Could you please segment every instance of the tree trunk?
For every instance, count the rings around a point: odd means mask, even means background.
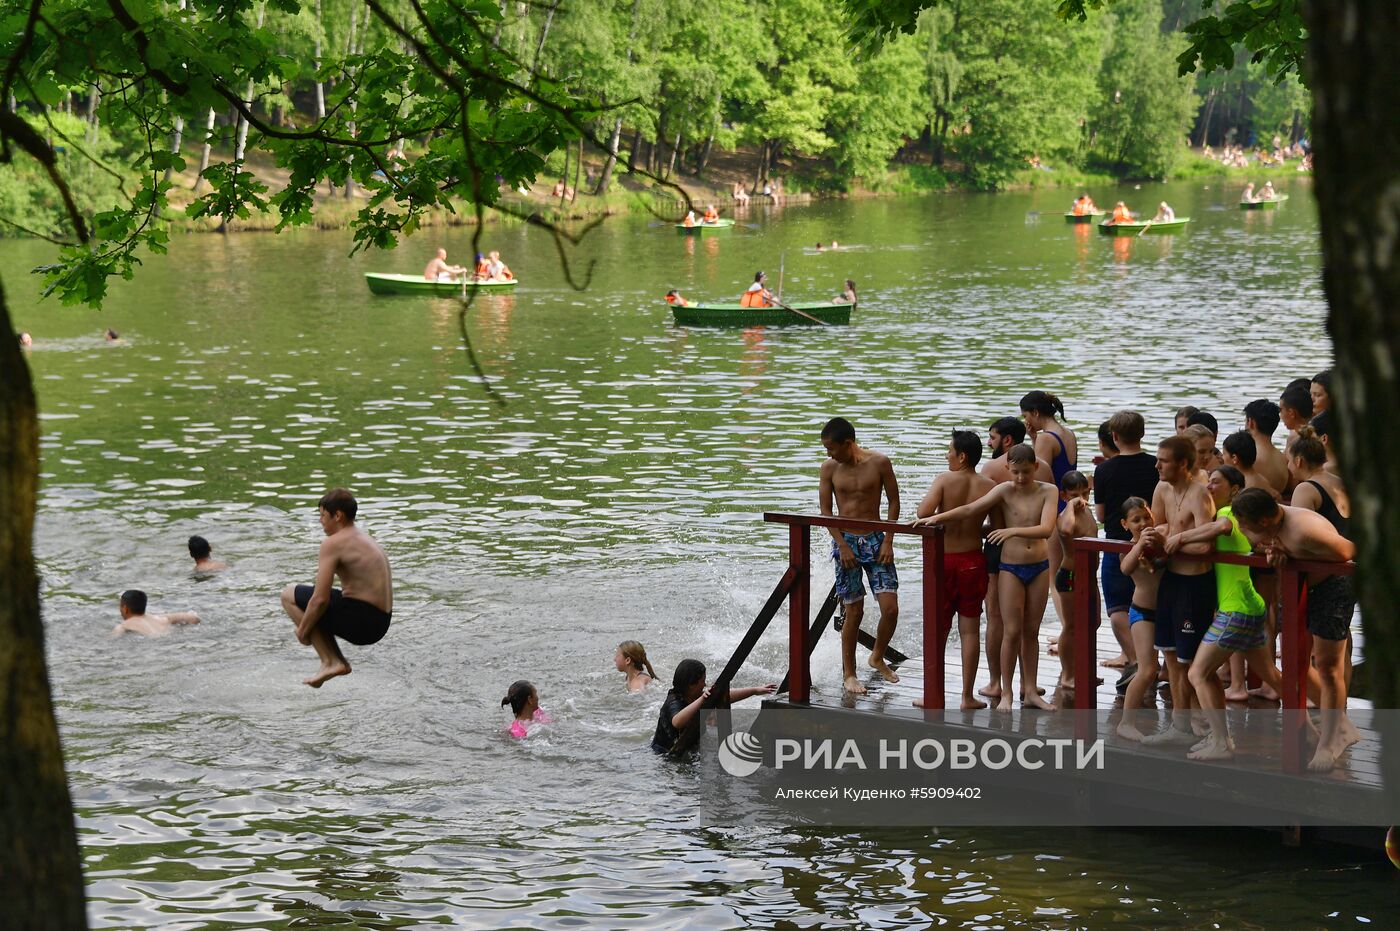
[[[674,171],[678,153],[681,147],[682,135],[678,133],[671,147],[671,154],[665,177],[669,180]]]
[[[572,187],[573,193],[569,199],[571,204],[576,201],[579,188],[581,174],[581,170],[584,154],[584,142],[581,137],[578,143],[578,151],[575,163],[574,178]]]
[[[1198,147],[1207,144],[1209,137],[1210,122],[1216,101],[1217,93],[1217,89],[1212,89],[1208,95],[1203,115],[1201,121],[1200,132],[1200,136],[1196,144]]]
[[[629,171],[635,171],[639,155],[639,150],[641,143],[641,129],[636,129],[632,138],[632,142],[629,149],[628,167]]]
[[[1352,502],[1351,528],[1357,548],[1357,577],[1374,705],[1378,709],[1400,708],[1400,617],[1400,497],[1394,492],[1400,477],[1400,440],[1393,430],[1377,429],[1376,422],[1400,394],[1400,330],[1395,325],[1394,308],[1400,305],[1400,263],[1394,233],[1400,226],[1400,161],[1393,156],[1400,144],[1400,58],[1394,51],[1400,39],[1400,6],[1389,0],[1305,0],[1302,8],[1309,35],[1307,62],[1313,93],[1314,176],[1323,251],[1323,282],[1329,306],[1328,328],[1334,342],[1335,360],[1333,388],[1341,424],[1340,461]],[[1391,794],[1400,786],[1400,731],[1391,715],[1383,712],[1375,717],[1382,736],[1382,774]]]
[[[595,196],[603,195],[608,190],[618,155],[622,124],[621,118],[616,118],[608,146],[608,154],[601,173],[599,181],[594,191]]]
[[[714,138],[714,134],[712,131],[701,146],[696,159],[695,171],[697,176],[703,173],[707,167],[712,153]]]
[[[202,186],[204,173],[208,166],[210,158],[212,142],[216,120],[216,111],[212,107],[208,113],[206,128],[205,139],[202,150],[200,163],[193,189],[197,193]]]
[[[538,73],[542,55],[555,13],[560,4],[560,0],[553,0],[546,12],[540,35],[535,51],[529,77],[533,79]]]
[[[0,683],[0,821],[0,908],[6,928],[86,929],[83,877],[72,808],[47,673],[37,574],[32,548],[38,486],[38,421],[31,378],[0,290]]]
[[[326,114],[325,105],[324,82],[319,79],[319,72],[322,64],[324,29],[324,24],[322,6],[322,0],[316,0],[316,32],[314,52],[314,62],[318,77],[315,83],[315,98],[316,116],[318,123],[324,120]]]

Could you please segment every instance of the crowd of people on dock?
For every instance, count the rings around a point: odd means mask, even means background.
[[[1299,171],[1311,170],[1311,152],[1302,139],[1286,144],[1277,133],[1272,138],[1270,147],[1266,147],[1261,144],[1249,149],[1242,145],[1227,143],[1217,154],[1210,145],[1203,146],[1202,155],[1227,167],[1248,168],[1253,164],[1266,167],[1284,165],[1289,159],[1300,159]]]
[[[1227,759],[1234,751],[1224,712],[1226,701],[1278,697],[1279,677],[1274,658],[1279,596],[1276,568],[1290,558],[1323,563],[1349,561],[1356,550],[1349,538],[1350,503],[1336,467],[1334,422],[1329,410],[1330,372],[1289,382],[1277,401],[1259,398],[1242,407],[1242,428],[1220,439],[1217,418],[1192,406],[1177,410],[1175,434],[1159,439],[1154,453],[1144,451],[1145,419],[1139,411],[1121,410],[1098,427],[1100,458],[1092,474],[1078,469],[1079,444],[1058,398],[1042,390],[1021,398],[1020,417],[1001,417],[988,428],[989,461],[980,466],[984,445],[976,431],[955,430],[947,450],[948,469],[927,490],[913,523],[945,526],[943,577],[947,615],[935,620],[945,644],[956,615],[960,632],[964,710],[986,707],[979,695],[1009,711],[1015,694],[1027,705],[1052,710],[1037,683],[1039,629],[1051,597],[1063,625],[1057,646],[1062,667],[1058,692],[1095,685],[1073,681],[1073,629],[1088,619],[1075,618],[1072,594],[1080,584],[1072,568],[1073,539],[1099,535],[1133,545],[1128,554],[1105,553],[1098,567],[1103,602],[1122,654],[1104,665],[1120,667],[1124,709],[1119,736],[1150,744],[1184,744],[1192,759]],[[1328,770],[1359,735],[1345,714],[1350,663],[1350,628],[1356,601],[1347,575],[1313,570],[1307,575],[1305,613],[1312,644],[1308,694],[1324,715],[1310,769]],[[831,530],[831,553],[846,620],[842,630],[842,676],[848,693],[866,692],[857,672],[855,649],[868,581],[881,613],[868,665],[889,682],[899,681],[884,657],[899,618],[892,535]],[[835,417],[820,434],[829,457],[821,469],[819,499],[821,514],[878,521],[883,497],[889,522],[902,516],[898,484],[888,457],[858,444],[852,423]],[[1162,730],[1144,734],[1139,710],[1159,681],[1159,654],[1171,696],[1172,718]],[[1199,558],[1211,552],[1262,554],[1272,568],[1252,568]],[[984,606],[989,683],[974,695]],[[1283,450],[1272,443],[1280,422],[1289,430]],[[1248,692],[1246,669],[1262,681],[1258,690]],[[1017,663],[1021,669],[1019,693],[1012,682]]]

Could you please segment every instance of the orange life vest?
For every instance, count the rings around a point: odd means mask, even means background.
[[[1134,222],[1131,215],[1130,211],[1125,207],[1115,207],[1113,215],[1113,220],[1115,224],[1120,223],[1130,223]]]
[[[684,298],[677,295],[669,294],[665,296],[666,302],[673,305],[682,306],[688,306],[688,302]]]
[[[483,278],[490,278],[490,266],[488,261],[484,259],[476,263],[475,276]]]
[[[514,278],[513,274],[507,266],[506,267],[502,262],[499,276],[501,280],[513,280]]]
[[[1077,216],[1082,216],[1088,213],[1089,211],[1083,199],[1079,199],[1074,202],[1072,213]]]
[[[694,220],[692,215],[688,213],[682,222],[685,227],[694,227]]]
[[[719,218],[717,211],[711,209],[704,212],[704,221],[712,223],[717,221]]]

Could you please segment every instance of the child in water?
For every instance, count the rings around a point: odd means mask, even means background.
[[[501,701],[502,708],[509,705],[514,715],[514,719],[508,729],[510,736],[518,739],[527,736],[529,725],[551,723],[551,720],[539,706],[537,689],[528,680],[518,680],[510,686],[506,695]]]
[[[614,660],[616,669],[626,674],[626,687],[629,692],[643,691],[657,677],[648,659],[643,645],[635,640],[627,640],[618,645]]]
[[[712,690],[705,682],[706,668],[702,662],[694,659],[685,659],[678,664],[673,676],[673,684],[660,711],[657,728],[651,744],[652,749],[659,753],[670,753],[680,744],[682,733],[693,727],[698,735],[701,726],[699,717],[701,706]],[[771,683],[763,686],[729,689],[728,698],[730,704],[756,695],[773,694],[778,685]]]

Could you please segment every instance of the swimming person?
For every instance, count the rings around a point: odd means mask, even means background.
[[[862,571],[867,576],[880,609],[880,619],[868,662],[888,683],[900,681],[884,660],[885,651],[896,629],[898,614],[898,580],[894,564],[892,536],[880,531],[857,533],[828,528],[833,540],[831,554],[836,566],[836,591],[844,607],[844,625],[841,632],[844,690],[861,695],[867,691],[856,676],[855,651],[864,610],[865,589],[862,580]],[[898,485],[890,460],[883,454],[859,446],[851,423],[840,417],[831,419],[821,430],[821,441],[829,456],[821,467],[819,489],[820,512],[824,516],[838,516],[860,520],[879,520],[882,491],[888,503],[888,521],[898,521],[900,506]]]
[[[353,671],[334,638],[360,645],[370,645],[381,640],[389,628],[392,612],[392,581],[389,563],[383,549],[355,524],[358,506],[352,494],[344,488],[333,488],[318,503],[319,519],[326,538],[320,546],[315,585],[288,585],[281,593],[282,607],[295,624],[298,642],[313,646],[320,660],[320,669],[303,682],[317,689],[327,680]],[[342,590],[331,587],[337,575],[342,583]]]
[[[1036,453],[1030,445],[1019,444],[1006,453],[1012,480],[997,485],[990,493],[953,510],[915,521],[915,525],[944,523],[980,517],[999,508],[1004,522],[1004,528],[992,531],[986,539],[1002,546],[997,581],[999,588],[998,603],[1003,625],[1001,655],[1002,690],[998,710],[1011,710],[1013,676],[1018,655],[1021,661],[1023,703],[1045,710],[1055,710],[1039,696],[1037,678],[1037,640],[1049,590],[1050,578],[1047,540],[1054,534],[1058,496],[1052,484],[1036,481]]]
[[[436,252],[435,256],[426,266],[423,273],[423,279],[431,281],[443,281],[452,280],[454,276],[459,276],[465,273],[466,269],[461,266],[453,265],[447,262],[447,251],[443,248],[439,248]]]
[[[197,535],[189,537],[188,544],[189,555],[195,560],[194,573],[206,573],[219,571],[228,568],[227,564],[213,559],[211,554],[212,548],[206,539]]]
[[[636,692],[645,689],[657,676],[648,659],[643,645],[637,640],[628,640],[620,643],[615,654],[614,661],[617,670],[626,674],[625,684],[628,692]]]
[[[126,590],[120,595],[119,608],[122,620],[111,632],[111,636],[119,636],[125,633],[134,633],[151,637],[162,636],[168,633],[173,626],[197,625],[201,622],[199,616],[192,612],[173,612],[169,614],[146,614],[148,596],[141,590]]]
[[[700,714],[701,706],[712,690],[705,682],[706,667],[697,659],[684,659],[677,666],[673,675],[673,686],[668,692],[659,714],[657,728],[650,746],[657,753],[681,753],[693,747],[704,727],[704,716]],[[763,686],[729,689],[727,698],[730,704],[758,695],[773,694],[778,685],[771,683]]]
[[[500,702],[502,707],[510,706],[514,717],[507,730],[510,736],[517,739],[527,737],[528,729],[531,725],[552,723],[550,717],[540,708],[538,694],[533,684],[526,680],[518,680],[509,687],[506,695]]]

